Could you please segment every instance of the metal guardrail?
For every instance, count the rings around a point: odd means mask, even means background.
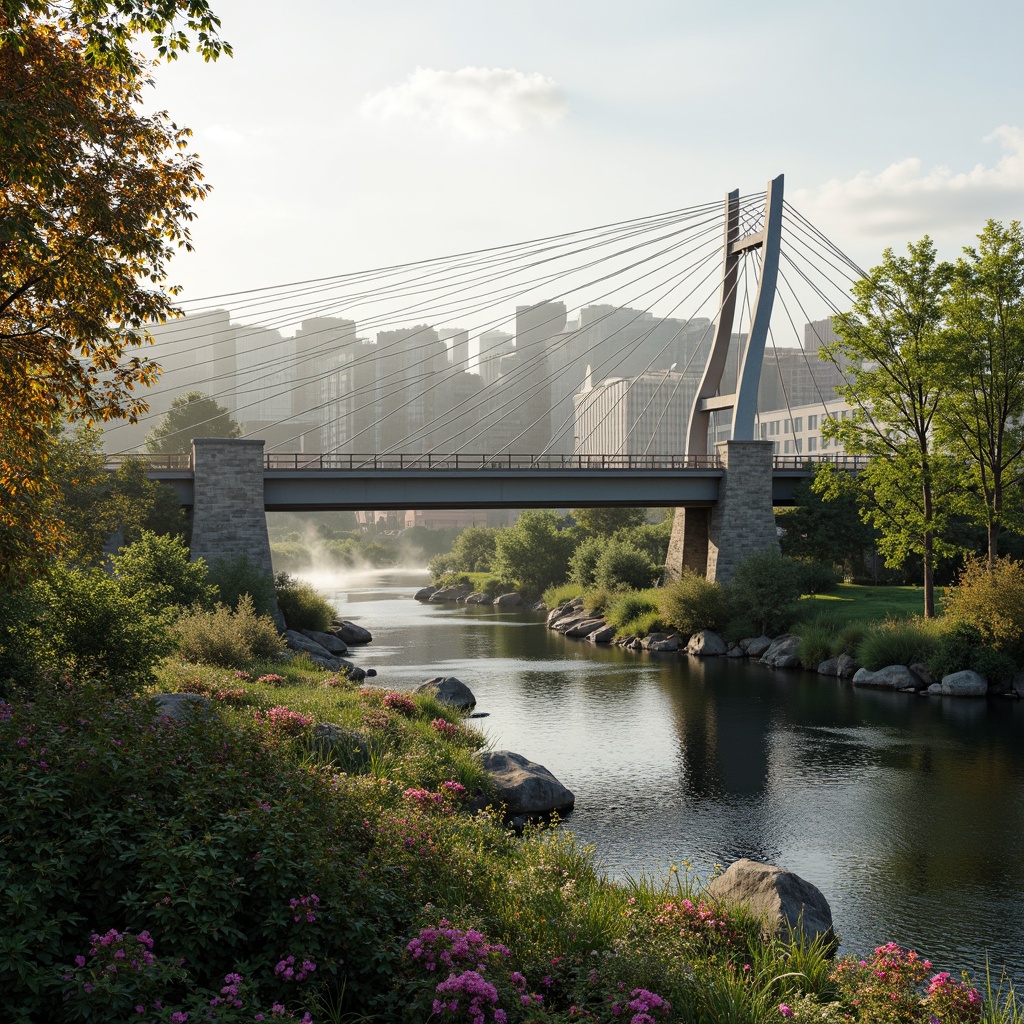
[[[271,471],[324,470],[381,470],[482,471],[521,470],[575,471],[586,470],[715,470],[724,468],[718,456],[654,455],[446,455],[399,453],[384,455],[285,453],[264,453],[264,468]],[[773,455],[773,470],[807,470],[818,464],[828,463],[840,469],[854,471],[864,468],[868,457],[837,454]],[[192,471],[190,453],[156,455],[116,455],[106,457],[106,467],[113,470],[128,460],[142,460],[149,471]]]

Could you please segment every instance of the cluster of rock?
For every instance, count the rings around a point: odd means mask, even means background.
[[[701,657],[719,656],[754,659],[772,668],[805,668],[799,653],[801,638],[790,633],[773,638],[765,636],[746,638],[731,645],[713,630],[702,630],[687,638],[680,634],[651,633],[645,636],[616,636],[616,628],[586,610],[581,597],[551,609],[546,619],[548,628],[572,638],[584,639],[592,643],[609,643],[629,650],[668,653],[678,652]],[[842,654],[824,661],[812,669],[821,675],[850,680],[855,687],[911,692],[926,692],[932,695],[966,697],[1004,694],[1024,697],[1024,673],[1019,674],[1009,685],[993,686],[979,673],[967,670],[949,674],[938,680],[933,679],[924,664],[892,665],[873,671],[860,667],[851,655]]]
[[[425,603],[456,603],[489,605],[506,608],[524,608],[525,602],[521,595],[515,592],[496,595],[489,595],[480,591],[474,591],[470,583],[443,587],[428,586],[417,591],[414,596],[415,600]]]
[[[375,670],[361,668],[343,657],[351,646],[358,646],[370,643],[373,637],[368,630],[349,621],[336,619],[326,632],[307,630],[285,630],[282,636],[290,653],[304,653],[311,661],[330,671],[345,670],[350,678],[358,682],[376,674]]]

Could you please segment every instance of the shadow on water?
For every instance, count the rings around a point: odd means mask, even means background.
[[[1024,705],[1006,700],[955,700],[851,689],[848,683],[801,672],[778,672],[737,660],[637,654],[566,639],[543,628],[542,615],[499,613],[493,609],[421,605],[410,599],[425,577],[397,573],[367,574],[329,591],[341,614],[371,628],[375,643],[357,654],[360,663],[378,669],[377,684],[407,690],[432,675],[455,674],[474,690],[491,746],[516,750],[547,766],[576,793],[577,804],[567,826],[596,850],[609,874],[665,874],[670,864],[688,860],[702,876],[742,855],[779,863],[813,882],[826,894],[846,950],[862,952],[890,939],[921,950],[944,968],[982,970],[987,949],[994,967],[1006,966],[1019,985],[1024,983]]]

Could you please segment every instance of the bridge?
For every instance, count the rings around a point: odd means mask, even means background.
[[[248,329],[268,335],[266,347],[247,350],[245,368],[231,371],[249,387],[232,393],[234,413],[251,407],[256,424],[239,439],[193,436],[191,454],[150,462],[149,476],[174,486],[183,504],[193,507],[193,555],[211,561],[245,555],[270,571],[265,512],[289,510],[643,506],[676,508],[667,574],[690,570],[724,581],[749,553],[778,546],[772,507],[792,502],[796,486],[821,460],[856,469],[856,460],[804,452],[794,431],[793,455],[780,452],[778,423],[759,417],[758,398],[766,350],[770,345],[784,386],[775,336],[801,323],[819,330],[805,306],[822,299],[828,315],[847,304],[846,292],[829,299],[815,274],[821,266],[857,277],[856,267],[783,201],[782,175],[744,204],[733,190],[720,208],[709,205],[508,247],[346,277],[344,294],[322,297],[319,282],[303,282],[276,296],[284,311],[314,293],[307,308],[319,317],[327,310],[349,313],[366,300],[393,306],[388,313],[360,315],[360,325],[412,324],[429,309],[433,322],[478,315],[479,362],[469,355],[469,331],[418,326],[379,332],[375,344],[356,337],[355,320],[306,320],[295,337],[324,335],[290,357],[278,354],[270,319]],[[580,304],[580,319],[568,323],[565,302],[545,299],[516,307],[514,344],[498,363],[483,351],[504,321],[490,312],[501,302],[551,288],[561,300],[579,294],[581,273],[590,289],[651,266],[669,275],[655,286],[642,275],[628,278],[647,300],[647,309]],[[709,316],[653,317],[653,291],[662,298],[690,288],[679,304],[709,282]],[[216,331],[207,338],[209,381],[224,380],[228,352]],[[306,395],[307,407],[265,422],[289,395]],[[566,252],[586,258],[559,276],[547,267]],[[317,454],[288,452],[289,440],[308,450],[310,435],[321,440]],[[683,429],[667,431],[683,404],[689,409]],[[827,394],[819,394],[822,422],[833,414]],[[783,430],[796,430],[790,394]],[[609,255],[593,255],[610,237],[618,248]],[[370,454],[354,454],[359,439],[369,441]],[[782,247],[784,222],[795,244]],[[310,427],[309,415],[318,410],[323,422]],[[276,433],[269,446],[260,435],[268,428]],[[629,377],[610,377],[616,368],[629,369]],[[336,324],[350,325],[350,335],[338,335]]]

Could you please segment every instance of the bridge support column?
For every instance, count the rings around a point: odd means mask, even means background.
[[[193,440],[194,494],[191,554],[193,561],[201,557],[212,567],[219,561],[232,561],[244,557],[270,582],[272,591],[273,573],[264,502],[263,465],[264,440],[199,438]],[[283,628],[283,619],[274,599],[272,613],[279,628]]]
[[[685,571],[705,572],[707,579],[724,583],[730,580],[737,565],[752,554],[766,550],[779,550],[772,503],[772,464],[773,444],[769,441],[728,441],[715,445],[725,471],[720,486],[718,502],[711,508],[681,508],[676,510],[666,572],[667,580],[677,579]]]

